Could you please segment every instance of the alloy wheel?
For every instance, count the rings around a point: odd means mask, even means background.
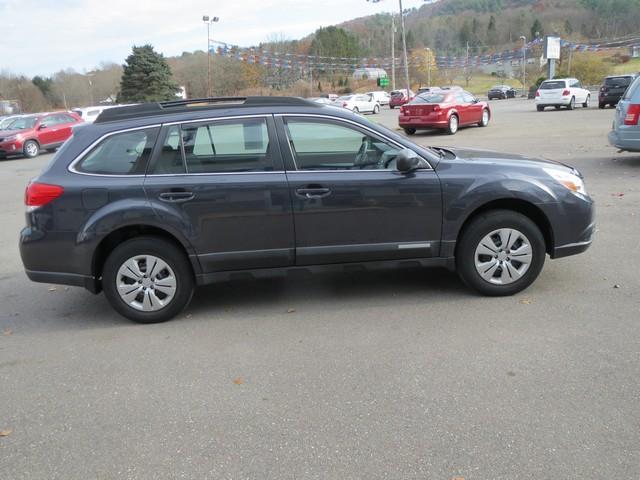
[[[174,298],[177,288],[176,276],[171,268],[164,260],[152,255],[139,255],[130,258],[123,263],[118,270],[116,278],[116,288],[121,300],[134,309],[145,312],[154,312],[166,307]]]

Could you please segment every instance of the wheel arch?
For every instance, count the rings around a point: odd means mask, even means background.
[[[104,237],[98,244],[93,253],[91,268],[92,274],[97,281],[102,275],[102,271],[105,262],[110,253],[120,244],[130,239],[142,236],[151,236],[161,238],[173,244],[182,252],[187,260],[191,270],[194,275],[199,271],[199,266],[196,259],[189,255],[188,251],[184,244],[174,235],[165,229],[156,226],[145,224],[123,226],[114,230]]]
[[[547,217],[541,209],[534,204],[526,200],[515,198],[504,198],[490,201],[476,208],[467,215],[456,237],[456,255],[459,241],[469,224],[478,216],[486,212],[493,210],[510,210],[521,214],[533,221],[540,230],[545,240],[545,249],[548,254],[552,254],[554,247],[554,235],[552,226]]]

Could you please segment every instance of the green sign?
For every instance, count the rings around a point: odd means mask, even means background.
[[[389,79],[386,77],[381,77],[383,78],[379,78],[379,86],[385,87],[389,85]]]

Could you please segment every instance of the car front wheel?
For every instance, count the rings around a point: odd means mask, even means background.
[[[490,115],[489,110],[485,108],[486,109],[483,109],[481,121],[479,124],[480,127],[484,127],[488,126],[490,119]]]
[[[583,108],[588,108],[590,103],[590,96],[589,94],[586,98],[585,102],[582,104]]]
[[[463,281],[470,287],[485,295],[492,296],[512,295],[525,289],[537,278],[544,264],[545,258],[545,241],[540,229],[527,217],[519,213],[507,210],[493,210],[484,213],[473,219],[463,232],[456,249],[456,269]]]
[[[23,148],[23,153],[25,157],[29,158],[33,158],[37,156],[39,154],[40,148],[38,144],[35,140],[29,140],[24,143]]]
[[[149,237],[137,237],[122,243],[111,252],[103,266],[102,283],[105,294],[112,307],[124,317],[139,323],[156,323],[169,320],[181,312],[187,305],[191,299],[194,287],[193,273],[186,257],[175,245],[161,238]]]

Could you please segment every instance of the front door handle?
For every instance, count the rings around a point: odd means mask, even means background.
[[[195,196],[193,192],[181,191],[172,191],[168,192],[164,192],[159,194],[159,198],[161,201],[168,202],[176,203],[185,202],[191,200]]]
[[[329,188],[321,187],[305,187],[296,189],[296,194],[301,197],[306,198],[321,198],[327,196],[331,194],[331,190]]]

